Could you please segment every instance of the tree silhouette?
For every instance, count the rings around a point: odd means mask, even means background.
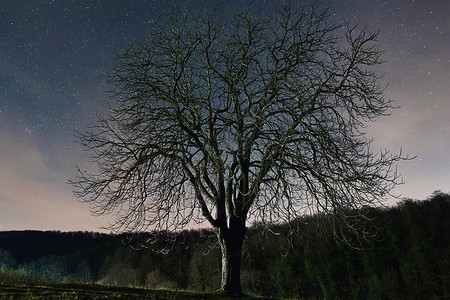
[[[241,293],[240,274],[241,253],[248,219],[267,225],[291,221],[305,214],[323,212],[335,215],[336,233],[345,228],[357,232],[355,213],[357,208],[378,203],[399,182],[394,163],[405,158],[385,151],[373,153],[364,131],[367,123],[387,114],[394,105],[383,97],[383,89],[372,67],[381,63],[382,51],[377,42],[377,34],[355,25],[335,23],[332,13],[317,6],[299,9],[287,5],[272,15],[248,10],[237,13],[228,21],[205,9],[195,15],[185,13],[173,15],[163,24],[155,24],[152,33],[146,41],[133,44],[119,52],[117,66],[109,78],[114,87],[112,100],[104,114],[85,132],[78,134],[81,142],[98,168],[92,172],[79,170],[79,177],[71,181],[75,188],[75,194],[89,203],[95,214],[117,213],[117,221],[110,227],[117,231],[163,230],[177,231],[195,222],[200,223],[206,221],[214,228],[222,253],[222,288],[225,292]]]

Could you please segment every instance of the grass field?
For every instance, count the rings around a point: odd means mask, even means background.
[[[270,299],[268,298],[260,298],[248,296],[240,297],[231,297],[219,293],[203,294],[182,291],[154,290],[120,287],[113,287],[97,285],[67,284],[47,284],[25,285],[4,285],[0,284],[0,299],[75,299],[79,300],[84,299],[159,299],[163,300],[171,299],[214,299],[218,300],[235,299]]]

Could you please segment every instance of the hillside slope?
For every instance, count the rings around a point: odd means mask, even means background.
[[[361,244],[362,249],[356,249],[334,240],[325,230],[319,235],[314,225],[305,218],[296,224],[300,231],[288,239],[289,226],[279,226],[270,231],[265,231],[256,226],[249,230],[246,241],[242,273],[243,288],[254,295],[286,297],[300,297],[374,299],[450,297],[450,195],[435,192],[429,199],[422,201],[404,200],[395,207],[381,209],[367,209],[379,231],[375,238]],[[220,250],[213,247],[215,238],[210,230],[192,231],[182,232],[178,237],[178,242],[174,244],[154,244],[140,250],[133,250],[150,234],[134,235],[132,241],[134,248],[130,247],[130,235],[112,235],[84,232],[55,232],[21,231],[0,232],[0,283],[9,284],[19,281],[53,281],[95,283],[125,286],[142,286],[153,288],[187,289],[205,292],[217,289],[220,281]],[[319,216],[319,221],[327,228],[327,216]],[[166,245],[171,251],[157,252]]]

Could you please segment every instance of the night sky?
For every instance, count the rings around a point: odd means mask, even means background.
[[[100,109],[106,100],[108,87],[103,77],[114,67],[114,53],[133,41],[145,39],[149,33],[151,21],[165,16],[172,6],[165,0],[129,1],[124,0],[80,1],[0,0],[0,230],[59,230],[66,231],[81,230],[98,231],[100,226],[108,224],[108,218],[91,216],[87,204],[80,203],[72,195],[72,187],[65,182],[76,175],[75,164],[87,169],[87,155],[75,141],[74,130],[81,130],[94,119],[94,112]],[[374,30],[380,30],[380,45],[387,50],[384,58],[387,62],[378,68],[380,73],[384,73],[383,84],[388,84],[384,97],[393,99],[400,109],[370,125],[367,134],[375,139],[372,149],[386,148],[397,154],[401,147],[404,154],[418,157],[414,160],[400,163],[398,167],[405,183],[393,192],[407,198],[424,199],[436,190],[450,193],[450,0],[393,0],[389,1],[329,0],[322,3],[330,6],[340,20],[358,21]],[[207,1],[208,4],[222,3],[227,9],[242,8],[242,0]],[[283,2],[255,0],[254,5],[269,9]],[[204,1],[189,1],[188,6],[192,8],[203,5]]]

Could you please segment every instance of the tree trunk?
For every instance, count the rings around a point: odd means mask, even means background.
[[[218,232],[218,237],[221,248],[222,256],[222,264],[221,289],[226,293],[236,295],[242,294],[241,282],[240,275],[241,261],[242,247],[246,232],[245,221],[241,221],[240,219],[234,217],[230,220],[230,224],[229,228],[221,228]]]

